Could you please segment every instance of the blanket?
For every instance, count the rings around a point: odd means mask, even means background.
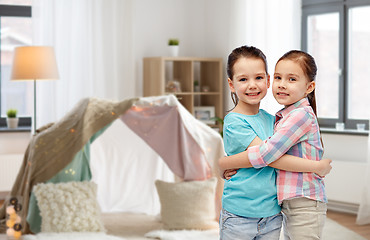
[[[25,220],[27,215],[29,198],[33,186],[39,183],[49,180],[72,161],[74,157],[96,132],[117,118],[133,105],[131,104],[138,99],[131,99],[119,102],[92,98],[84,98],[76,106],[59,121],[55,124],[51,123],[37,130],[30,142],[26,150],[22,164],[12,189],[10,195],[18,197],[21,201],[23,208],[19,215],[22,219],[23,233],[29,233],[29,227]],[[0,209],[0,232],[5,232],[6,226],[6,207],[8,203],[6,202]]]
[[[211,175],[218,176],[217,168],[213,167],[220,157],[224,155],[221,136],[208,126],[196,119],[180,104],[174,95],[163,96],[124,100],[119,102],[93,98],[82,99],[77,105],[58,122],[49,124],[39,129],[30,141],[24,156],[22,164],[15,182],[11,190],[10,196],[17,197],[23,208],[19,214],[22,220],[23,233],[30,233],[30,227],[26,220],[30,207],[29,203],[33,185],[47,182],[72,162],[77,153],[81,151],[96,133],[111,123],[119,117],[159,155],[166,162],[169,167],[180,179],[195,180],[208,179]],[[0,232],[5,232],[6,213],[7,199],[0,209]],[[219,212],[223,181],[219,177],[217,196],[217,212]],[[158,133],[154,136],[165,136],[165,141],[159,140],[153,141],[151,133]],[[169,131],[159,123],[178,128]],[[173,148],[172,154],[165,150],[170,143]],[[170,120],[182,122],[175,125]],[[157,115],[163,117],[157,119]],[[171,136],[165,135],[171,133]]]

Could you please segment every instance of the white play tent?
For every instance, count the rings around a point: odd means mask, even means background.
[[[44,127],[32,138],[25,154],[23,163],[11,192],[10,196],[21,196],[24,209],[22,219],[27,219],[28,207],[33,186],[41,182],[47,182],[51,180],[58,182],[57,174],[69,173],[66,168],[80,154],[88,169],[75,171],[85,171],[81,176],[87,172],[91,171],[91,180],[98,184],[98,201],[103,212],[137,212],[151,214],[159,214],[160,207],[154,184],[155,179],[174,181],[174,176],[184,180],[203,180],[218,174],[215,164],[224,154],[222,138],[219,133],[195,118],[183,107],[173,95],[130,99],[118,102],[92,98],[82,100],[68,113],[59,121]],[[0,210],[0,229],[4,230],[6,212],[3,206]],[[103,132],[97,136],[98,131]],[[25,232],[30,230],[26,227]]]
[[[154,184],[155,179],[174,181],[174,175],[187,180],[200,180],[211,177],[213,165],[224,153],[222,142],[220,134],[196,119],[180,104],[174,96],[165,96],[161,97],[142,98],[122,116],[118,119],[100,136],[91,144],[91,154],[90,167],[92,171],[92,180],[98,184],[98,200],[103,212],[123,212],[128,211],[141,212],[149,214],[158,214],[160,209],[159,201]]]

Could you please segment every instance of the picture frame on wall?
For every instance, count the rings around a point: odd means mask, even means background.
[[[215,117],[215,107],[213,106],[194,106],[194,110],[193,114],[195,118],[207,124],[215,124],[215,120],[213,120],[211,119]]]

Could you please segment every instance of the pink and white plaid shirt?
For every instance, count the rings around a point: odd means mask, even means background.
[[[323,149],[320,138],[319,128],[316,117],[306,97],[292,105],[277,112],[274,131],[274,135],[258,146],[249,147],[247,150],[249,159],[252,165],[256,168],[264,167],[278,159],[285,154],[293,155],[299,157],[317,161],[321,160],[323,153]],[[300,197],[304,197],[325,202],[327,201],[323,179],[313,173],[302,173],[277,170],[277,189],[279,204],[284,200]]]

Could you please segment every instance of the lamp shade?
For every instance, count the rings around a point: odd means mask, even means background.
[[[45,46],[23,46],[15,48],[14,53],[13,64],[11,76],[11,81],[18,80],[54,80],[59,78],[58,73],[55,55],[54,52],[53,47]]]

